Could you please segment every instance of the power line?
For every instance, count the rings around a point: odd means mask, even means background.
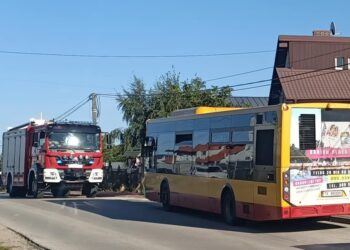
[[[261,85],[250,87],[236,89],[235,88],[234,92],[245,90],[252,89],[261,88],[262,87],[271,86],[271,84],[265,84]]]
[[[67,117],[72,114],[88,102],[89,102],[90,98],[90,96],[89,96],[85,98],[71,108],[66,111],[60,115],[55,118],[54,120],[63,120]]]
[[[332,74],[337,73],[342,71],[336,70],[333,71],[325,72],[321,74],[313,75],[306,76],[301,78],[288,80],[284,81],[284,83],[288,83],[300,80],[302,80],[319,76],[324,75]],[[265,84],[256,86],[248,87],[244,88],[234,89],[235,92],[238,91],[250,89],[259,88],[267,86],[270,86],[275,84],[277,83],[273,83],[269,84]],[[286,78],[291,78],[297,76],[309,74],[314,73],[312,72],[303,72],[303,73],[279,78],[279,79]],[[263,80],[259,82],[261,82],[265,81]],[[260,81],[256,81],[258,82]]]
[[[271,84],[265,84],[256,86],[233,89],[233,91],[239,91],[251,89],[259,88],[273,85],[273,81],[288,78],[293,78],[304,75],[320,72],[326,70],[334,69],[334,66],[330,67],[314,70],[292,75],[261,80],[232,85],[225,86],[221,87],[218,87],[218,89],[228,88],[232,88],[244,86],[253,85],[258,83],[262,83],[266,82],[271,81]],[[65,112],[56,118],[57,119],[61,120],[65,118],[73,113],[84,105],[90,100],[90,96],[89,96],[70,109]],[[209,81],[222,79],[244,74],[265,70],[274,67],[266,67],[264,68],[258,69],[227,76],[206,80]],[[297,60],[292,63],[308,60],[322,56],[342,51],[349,50],[350,48],[347,48],[330,52],[321,54],[316,56],[305,58]],[[110,98],[123,97],[127,97],[128,95],[105,93],[95,94],[98,96]],[[284,82],[291,82],[303,79],[315,77],[321,75],[328,74],[332,74],[340,71],[336,71],[326,72],[322,74],[314,75],[310,75],[303,78],[297,79],[293,79],[289,81]],[[148,93],[147,96],[160,95],[163,93]],[[209,89],[201,90],[202,91],[209,91],[213,89],[213,88]],[[98,98],[98,106],[100,106],[100,101]],[[339,66],[345,66],[349,64],[344,64]],[[100,107],[99,112],[100,114]]]
[[[321,72],[325,70],[335,69],[333,65],[332,67],[330,67],[314,70],[304,72],[287,76],[271,78],[243,83],[218,87],[218,89],[239,87],[252,85],[260,83],[269,82],[282,79],[294,78],[300,76]],[[330,72],[326,72],[322,74],[308,76],[304,78],[294,79],[285,82],[291,82],[303,79],[316,77],[320,75],[336,73],[342,71],[340,71],[335,70]],[[126,97],[129,95],[123,94],[103,93],[99,94],[96,94],[105,97]],[[256,87],[258,88],[270,85],[273,83],[269,84],[266,84],[253,87],[236,89],[238,90],[233,89],[233,91],[249,89],[252,89]],[[145,96],[159,95],[163,94],[161,93],[149,93]],[[202,91],[210,91],[214,88],[210,88],[208,89],[200,90]],[[339,66],[344,66],[348,65],[347,62],[346,64],[345,64]]]
[[[268,66],[270,67],[266,67],[248,71],[233,74],[215,78],[207,79],[209,80],[203,80],[206,82],[214,81],[216,80],[220,80],[224,79],[231,78],[238,76],[249,74],[257,72],[262,71],[269,69],[273,69],[274,67],[272,66]],[[341,52],[348,50],[350,50],[350,46],[346,48],[340,49],[332,51],[325,53],[320,54],[315,56],[308,57],[297,60],[295,60],[291,62],[288,63],[290,64],[294,64],[296,63],[305,61],[318,58],[324,56],[336,53]],[[279,65],[275,66],[278,67]]]
[[[334,69],[334,66],[333,66],[331,67],[330,67],[314,70],[304,72],[287,76],[279,77],[255,81],[239,84],[234,85],[230,85],[222,87],[222,88],[227,87],[234,87],[250,85],[261,83],[269,81],[273,81],[282,79],[295,77],[309,74],[314,73],[321,72],[325,70],[329,70]],[[332,73],[341,72],[341,70],[335,70],[330,72],[325,72],[328,73]],[[339,65],[340,67],[348,65],[347,62],[346,64],[340,65]],[[297,81],[295,80],[290,80],[292,81],[288,81],[288,82]],[[314,75],[311,77],[315,77],[319,75]],[[299,80],[298,78],[297,80]]]
[[[243,72],[230,75],[214,78],[206,80],[204,81],[207,82],[218,80],[230,78],[242,75],[253,73],[257,72],[262,71],[273,68],[274,67],[265,67],[263,68],[257,69]]]
[[[219,89],[236,87],[239,86],[245,86],[263,82],[277,80],[281,79],[290,78],[311,74],[302,78],[288,80],[284,83],[293,82],[299,80],[316,77],[322,75],[333,74],[338,72],[342,72],[336,70],[328,72],[324,72],[321,74],[312,75],[312,73],[316,73],[321,72],[328,69],[333,69],[333,67],[329,67],[329,68],[320,69],[301,73],[293,75],[282,77],[277,77],[277,78],[261,80],[257,81],[234,85],[228,86],[219,87]],[[56,118],[56,120],[62,120],[64,119],[76,111],[88,102],[91,100],[90,96],[81,101],[73,107],[65,112],[61,115]],[[96,93],[96,96],[101,97],[111,98],[122,97],[128,97],[129,95],[116,94],[108,93]],[[255,86],[233,89],[233,91],[240,91],[244,90],[253,89],[269,86],[276,83],[270,82],[272,83]],[[145,95],[148,96],[161,95],[164,93],[149,93]],[[201,90],[204,91],[208,91],[212,89],[204,89],[206,90]],[[345,65],[340,65],[342,66],[349,65],[347,64],[343,64]],[[180,93],[183,94],[185,93]]]
[[[180,58],[203,57],[210,57],[225,56],[246,55],[255,54],[270,53],[276,50],[263,50],[253,51],[235,52],[219,53],[197,54],[186,54],[164,55],[109,55],[87,54],[76,54],[56,53],[36,52],[18,51],[0,50],[0,54],[10,54],[21,55],[44,56],[67,57],[95,58]]]

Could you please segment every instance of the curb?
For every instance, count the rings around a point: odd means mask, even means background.
[[[144,197],[144,195],[142,194],[131,192],[120,192],[104,191],[106,192],[101,191],[103,192],[98,192],[96,195],[96,197],[110,197],[127,196]]]
[[[49,250],[51,249],[47,248],[44,246],[38,243],[31,239],[27,236],[9,227],[5,227],[9,230],[18,235],[24,239],[31,245],[39,250]]]

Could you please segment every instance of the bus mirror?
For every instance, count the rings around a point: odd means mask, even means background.
[[[142,156],[146,156],[146,157],[150,156],[155,149],[155,141],[153,137],[146,137],[142,148]]]
[[[155,141],[153,137],[146,137],[145,140],[144,147],[152,147],[152,149],[155,145]]]
[[[316,127],[316,123],[315,114],[301,114],[299,117],[299,146],[300,150],[308,150],[315,149],[316,147],[316,130],[315,132]]]

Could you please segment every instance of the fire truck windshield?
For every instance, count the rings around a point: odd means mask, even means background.
[[[49,148],[52,150],[71,150],[69,149],[75,150],[94,151],[99,150],[100,146],[100,137],[99,133],[89,133],[67,132],[56,132],[52,131],[54,132],[49,133]]]

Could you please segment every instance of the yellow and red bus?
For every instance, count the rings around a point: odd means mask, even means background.
[[[299,103],[253,108],[216,108],[202,107],[177,111],[170,117],[151,120],[147,121],[147,135],[144,149],[145,177],[145,194],[148,199],[161,202],[166,210],[174,206],[179,206],[222,214],[227,223],[234,224],[244,219],[259,221],[315,217],[324,217],[343,214],[350,214],[350,103]]]

